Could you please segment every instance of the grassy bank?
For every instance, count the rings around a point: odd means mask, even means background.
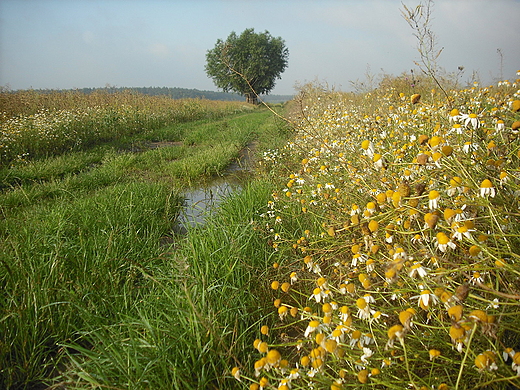
[[[148,288],[142,299],[132,301],[132,310],[119,310],[113,316],[110,324],[102,325],[82,334],[78,341],[64,344],[68,355],[67,368],[61,376],[69,388],[100,388],[111,385],[116,388],[151,389],[171,388],[178,389],[204,389],[237,388],[237,383],[229,374],[229,367],[248,357],[247,346],[251,344],[250,331],[256,327],[264,313],[258,302],[259,282],[268,263],[268,252],[262,239],[251,234],[251,220],[258,219],[258,210],[263,208],[270,189],[266,183],[255,182],[224,204],[222,212],[208,222],[202,230],[191,232],[173,253],[167,255],[158,267],[142,269]],[[82,348],[78,345],[86,342],[88,347]]]
[[[175,248],[163,244],[172,241],[172,229],[182,201],[181,192],[186,186],[223,171],[230,161],[237,157],[241,148],[256,138],[280,136],[280,125],[266,110],[254,110],[249,113],[233,113],[224,108],[220,113],[189,121],[177,120],[173,124],[121,136],[110,141],[55,156],[15,162],[1,170],[0,279],[5,287],[0,304],[0,385],[4,388],[43,388],[61,383],[68,388],[190,388],[219,387],[225,370],[236,351],[224,356],[222,347],[236,343],[231,334],[243,334],[242,324],[230,332],[222,330],[230,320],[213,307],[213,313],[207,309],[217,286],[200,291],[202,278],[211,275],[201,267],[216,260],[224,265],[220,278],[227,295],[249,281],[249,274],[234,279],[233,263],[246,261],[256,243],[240,244],[222,258],[216,259],[217,246],[233,235],[234,240],[243,241],[247,229],[222,221],[217,224],[229,226],[228,232],[214,225],[215,243],[204,243],[200,237],[178,249],[179,237],[173,237]],[[241,202],[250,202],[245,210],[252,213],[265,197],[265,185],[256,185]],[[243,307],[249,307],[250,301],[244,300]]]

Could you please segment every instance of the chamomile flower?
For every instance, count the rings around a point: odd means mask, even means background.
[[[404,261],[409,260],[409,257],[406,252],[403,248],[399,246],[400,247],[396,247],[394,252],[393,255],[393,259],[394,261],[398,261],[402,260]]]
[[[362,337],[362,333],[358,330],[354,330],[350,335],[350,339],[349,344],[351,348],[354,348],[360,341]]]
[[[453,122],[457,123],[458,122],[462,119],[462,116],[460,114],[458,109],[455,108],[451,110],[449,114],[449,121],[450,123]]]
[[[491,371],[499,369],[496,363],[496,356],[494,352],[492,351],[486,351],[476,356],[475,361],[474,361],[476,368],[480,371],[486,370]]]
[[[405,330],[409,330],[412,325],[413,325],[412,321],[413,317],[416,313],[415,309],[411,308],[409,308],[399,313],[399,320],[400,322],[403,326]]]
[[[430,210],[434,210],[438,208],[438,203],[440,199],[440,195],[438,191],[434,190],[431,190],[428,197],[429,199],[429,206]]]
[[[491,308],[496,309],[498,309],[500,307],[499,300],[498,298],[494,298],[490,304],[486,307],[486,310]]]
[[[305,331],[304,336],[306,338],[317,329],[320,325],[319,321],[315,320],[311,320],[308,325]]]
[[[461,120],[464,121],[464,125],[467,127],[471,126],[474,129],[478,129],[480,126],[480,122],[478,118],[477,114],[473,113],[469,114],[462,114],[461,116]]]
[[[281,321],[282,321],[288,316],[289,312],[289,310],[287,306],[280,306],[278,309],[278,314]]]
[[[480,145],[477,143],[472,143],[468,141],[469,142],[465,142],[462,149],[466,153],[474,152],[479,150],[480,149]]]
[[[472,237],[471,232],[476,230],[468,228],[469,227],[465,224],[458,226],[455,222],[456,227],[454,229],[454,234],[453,232],[452,238],[456,239],[460,241],[464,238],[468,239],[472,239]]]
[[[443,232],[439,232],[436,236],[435,241],[437,248],[442,252],[446,252],[449,248],[454,249],[456,248],[456,244],[452,242],[448,236]]]
[[[270,367],[277,367],[279,364],[281,360],[281,355],[279,351],[275,349],[272,349],[268,351],[266,356],[265,357],[269,368]]]
[[[412,299],[418,299],[418,305],[425,310],[427,310],[431,304],[439,303],[438,302],[438,297],[433,294],[432,294],[430,290],[425,290],[421,291],[420,295],[412,297]]]
[[[420,262],[414,262],[412,266],[410,268],[409,276],[411,277],[415,277],[416,275],[420,277],[424,277],[428,274],[428,270],[430,269],[424,267]]]
[[[454,123],[451,129],[448,133],[449,134],[455,133],[456,134],[463,134],[463,129],[461,124],[459,123]]]
[[[506,362],[510,359],[514,359],[513,358],[515,354],[516,353],[514,349],[510,347],[508,347],[504,349],[502,353],[503,360]]]
[[[503,186],[510,181],[510,178],[507,172],[505,171],[501,171],[499,175],[499,182],[500,186]]]
[[[463,347],[466,337],[466,332],[465,328],[455,323],[456,324],[452,324],[450,328],[449,333],[451,340],[458,352],[462,352],[463,351]]]
[[[410,239],[413,244],[417,244],[422,242],[423,240],[423,238],[421,234],[416,234]]]
[[[370,303],[374,301],[373,300],[372,295],[368,294],[363,297],[358,299],[357,298],[356,305],[358,308],[357,317],[363,320],[367,320],[371,319],[372,315],[375,311],[371,310],[370,305]]]
[[[372,158],[373,158],[374,154],[374,148],[372,143],[368,140],[364,140],[361,144],[361,148],[363,149],[363,152],[367,157]]]
[[[516,371],[518,377],[519,375],[520,377],[520,352],[516,352],[512,358],[513,361],[511,366],[514,371]]]
[[[339,310],[339,317],[341,321],[341,322],[345,322],[349,319],[350,313],[350,311],[348,306],[342,306]]]
[[[450,180],[450,186],[447,191],[448,196],[454,196],[454,195],[463,193],[464,189],[464,187],[462,184],[462,180],[460,177],[456,176],[451,179]]]
[[[232,375],[236,380],[241,381],[241,373],[239,368],[238,367],[234,367],[231,372]]]
[[[381,170],[384,166],[385,162],[381,154],[377,153],[375,153],[373,157],[374,166],[377,170]]]
[[[269,380],[266,377],[262,377],[259,382],[260,388],[260,390],[266,389],[269,384]]]
[[[366,206],[365,213],[364,211],[365,216],[372,216],[376,211],[376,206],[374,202],[368,202]]]
[[[388,341],[385,347],[385,349],[393,348],[394,342],[396,338],[400,340],[400,341],[403,340],[404,334],[404,329],[402,325],[398,324],[389,328],[387,332],[388,337]]]
[[[431,228],[429,229],[434,229],[436,226],[438,222],[440,215],[441,214],[437,211],[434,212],[425,214],[424,219],[425,223],[424,225],[424,229]]]
[[[294,380],[299,378],[300,376],[299,370],[298,368],[294,368],[289,372],[289,376],[286,378],[289,380]]]
[[[370,273],[374,271],[376,264],[375,260],[371,259],[368,259],[366,262],[366,271]]]
[[[372,317],[370,320],[371,324],[373,322],[378,322],[384,317],[388,317],[388,314],[384,313],[383,313],[380,311],[372,311]]]
[[[476,271],[475,271],[469,281],[470,283],[474,285],[476,284],[480,284],[484,283],[484,280],[481,273]]]
[[[414,175],[414,173],[409,169],[405,169],[403,173],[402,178],[405,180],[409,180],[413,179]]]
[[[365,347],[363,347],[363,354],[360,358],[361,362],[368,364],[368,359],[372,356],[374,352],[369,348]]]
[[[430,349],[429,352],[430,361],[432,361],[436,358],[441,355],[441,352],[439,350],[435,349]]]
[[[311,256],[307,256],[304,258],[304,262],[309,272],[313,272],[314,273],[319,274],[321,273],[321,269],[319,265],[313,261],[312,257]]]
[[[336,343],[341,343],[344,341],[345,335],[344,327],[343,326],[339,326],[335,329],[334,329],[330,335],[330,339],[336,341]]]
[[[353,255],[351,265],[353,267],[357,267],[358,265],[359,264],[364,263],[368,258],[368,256],[364,254],[357,253]]]
[[[356,215],[361,213],[361,211],[358,205],[356,204],[352,204],[350,214],[352,216]]]
[[[267,364],[267,363],[265,358],[262,358],[258,360],[254,363],[255,374],[255,378],[259,376],[261,372]]]
[[[309,299],[313,299],[317,302],[315,303],[320,303],[326,296],[326,295],[325,291],[318,287],[314,289],[312,294],[310,295]]]
[[[495,197],[496,193],[495,188],[492,182],[488,179],[484,179],[486,180],[483,180],[480,186],[480,196],[485,198],[486,197]]]

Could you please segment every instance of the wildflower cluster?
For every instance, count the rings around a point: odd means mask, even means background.
[[[40,107],[29,113],[25,105],[16,106],[10,105],[10,112],[0,112],[0,166],[12,162],[54,154],[59,154],[72,149],[80,149],[96,143],[110,140],[144,131],[152,130],[175,123],[193,120],[208,116],[221,115],[245,109],[234,102],[227,102],[219,105],[199,100],[176,100],[164,98],[131,95],[132,99],[122,94],[103,95],[103,100],[77,95],[70,103],[71,97],[65,94],[54,94],[52,102],[56,107],[65,106],[69,103],[74,106],[59,109]],[[15,93],[1,93],[2,103],[16,102],[18,97]],[[35,106],[41,95],[31,95]],[[82,99],[82,104],[77,103],[77,99]],[[100,104],[90,105],[93,101]]]
[[[520,281],[520,213],[520,137],[520,93],[518,81],[484,88],[475,87],[450,92],[451,103],[434,91],[407,96],[391,88],[360,96],[333,93],[308,96],[294,139],[279,154],[269,153],[269,159],[284,158],[277,166],[285,180],[268,204],[262,227],[273,249],[274,265],[269,279],[274,305],[273,318],[266,318],[255,342],[257,360],[253,367],[234,368],[233,375],[238,379],[249,378],[250,389],[357,388],[365,383],[380,388],[472,388],[477,385],[499,386],[520,385]]]

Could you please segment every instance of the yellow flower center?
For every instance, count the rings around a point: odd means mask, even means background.
[[[483,180],[480,187],[483,188],[492,188],[493,186],[492,182],[488,179],[484,179],[486,180]]]
[[[365,309],[367,305],[367,303],[365,299],[363,298],[358,298],[356,302],[357,307],[360,309]]]

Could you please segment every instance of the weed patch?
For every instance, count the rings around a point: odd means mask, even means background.
[[[264,282],[271,292],[263,299],[271,305],[272,315],[264,318],[255,331],[255,341],[249,348],[256,358],[247,365],[237,364],[230,374],[251,384],[250,389],[365,388],[463,389],[480,388],[504,389],[519,386],[520,326],[517,317],[520,312],[518,203],[519,187],[518,123],[520,107],[517,82],[449,91],[449,100],[435,91],[416,91],[409,96],[391,87],[360,95],[306,91],[296,136],[283,148],[265,154],[264,161],[283,181],[272,195],[257,231],[262,231],[272,249],[272,268]]]

